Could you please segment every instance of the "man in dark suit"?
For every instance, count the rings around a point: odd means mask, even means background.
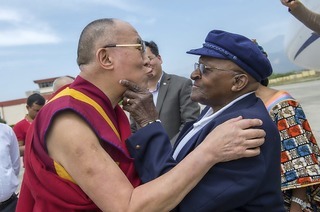
[[[187,122],[196,120],[200,113],[200,107],[197,102],[193,102],[190,98],[192,83],[190,79],[184,77],[166,73],[162,69],[162,59],[157,45],[154,41],[146,42],[145,40],[146,48],[146,54],[150,61],[150,66],[152,69],[150,73],[148,73],[148,89],[152,94],[154,103],[159,114],[159,118],[169,137],[173,145],[180,131]],[[131,126],[132,132],[136,131],[138,127],[135,121],[131,118]]]
[[[284,211],[280,185],[280,139],[278,131],[271,119],[263,103],[255,94],[261,80],[266,78],[272,74],[272,68],[269,61],[251,40],[241,35],[218,30],[214,30],[208,33],[203,47],[186,52],[200,56],[199,62],[195,64],[191,77],[194,82],[191,95],[191,99],[206,106],[198,120],[187,124],[180,133],[173,150],[168,141],[163,140],[156,132],[156,124],[143,128],[126,141],[130,152],[135,159],[135,165],[143,182],[147,182],[165,173],[174,167],[200,144],[208,133],[227,120],[239,116],[246,118],[260,118],[263,122],[262,128],[266,133],[266,141],[261,147],[261,154],[251,158],[243,158],[233,161],[218,164],[211,168],[201,181],[182,201],[177,207],[175,211]],[[139,138],[151,137],[143,141]],[[157,136],[159,139],[155,142]]]

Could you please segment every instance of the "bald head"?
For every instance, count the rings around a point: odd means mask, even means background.
[[[88,24],[83,30],[80,36],[78,47],[77,56],[78,54],[77,61],[77,62],[79,66],[84,65],[90,63],[93,59],[95,54],[96,44],[103,39],[104,40],[108,41],[113,39],[115,30],[112,29],[114,29],[116,24],[116,20],[114,19],[98,19]]]
[[[53,83],[53,91],[55,92],[62,87],[68,84],[71,84],[74,80],[74,78],[67,76],[63,76],[65,77],[60,77],[56,79]]]

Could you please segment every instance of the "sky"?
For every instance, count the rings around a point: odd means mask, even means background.
[[[193,1],[187,0],[165,1],[121,0],[29,0],[25,1],[17,0],[0,0],[0,83],[1,87],[0,102],[26,97],[26,91],[38,89],[38,85],[32,81],[36,80],[67,75],[76,76],[79,72],[76,62],[77,43],[82,29],[93,20],[101,18],[118,18],[129,22],[136,28],[142,38],[147,41],[154,40],[158,45],[163,61],[163,68],[166,72],[189,77],[193,69],[193,64],[198,60],[197,56],[184,53],[193,48],[197,48],[201,46],[208,32],[214,29],[218,29],[245,35],[250,38],[256,38],[267,52],[275,52],[283,49],[284,45],[272,45],[272,40],[280,36],[285,36],[288,31],[288,27],[293,18],[279,0],[205,0]]]

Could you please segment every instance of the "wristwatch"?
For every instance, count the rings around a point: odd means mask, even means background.
[[[300,205],[302,210],[307,209],[309,206],[309,208],[311,207],[310,203],[306,202],[299,198],[293,196],[291,199],[291,201],[296,203]]]

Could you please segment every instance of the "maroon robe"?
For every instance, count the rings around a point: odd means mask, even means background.
[[[53,117],[58,113],[65,110],[72,110],[84,119],[91,127],[100,139],[102,146],[105,150],[117,163],[134,187],[140,185],[140,180],[134,168],[133,160],[130,156],[125,145],[125,140],[131,135],[130,126],[127,117],[123,110],[118,105],[114,109],[105,94],[91,83],[78,76],[75,81],[68,87],[62,90],[58,93],[41,109],[33,123],[27,137],[25,156],[25,172],[17,207],[17,211],[93,211],[100,211],[97,207],[81,189],[78,185],[57,175],[54,165],[54,161],[48,155],[45,138]]]

